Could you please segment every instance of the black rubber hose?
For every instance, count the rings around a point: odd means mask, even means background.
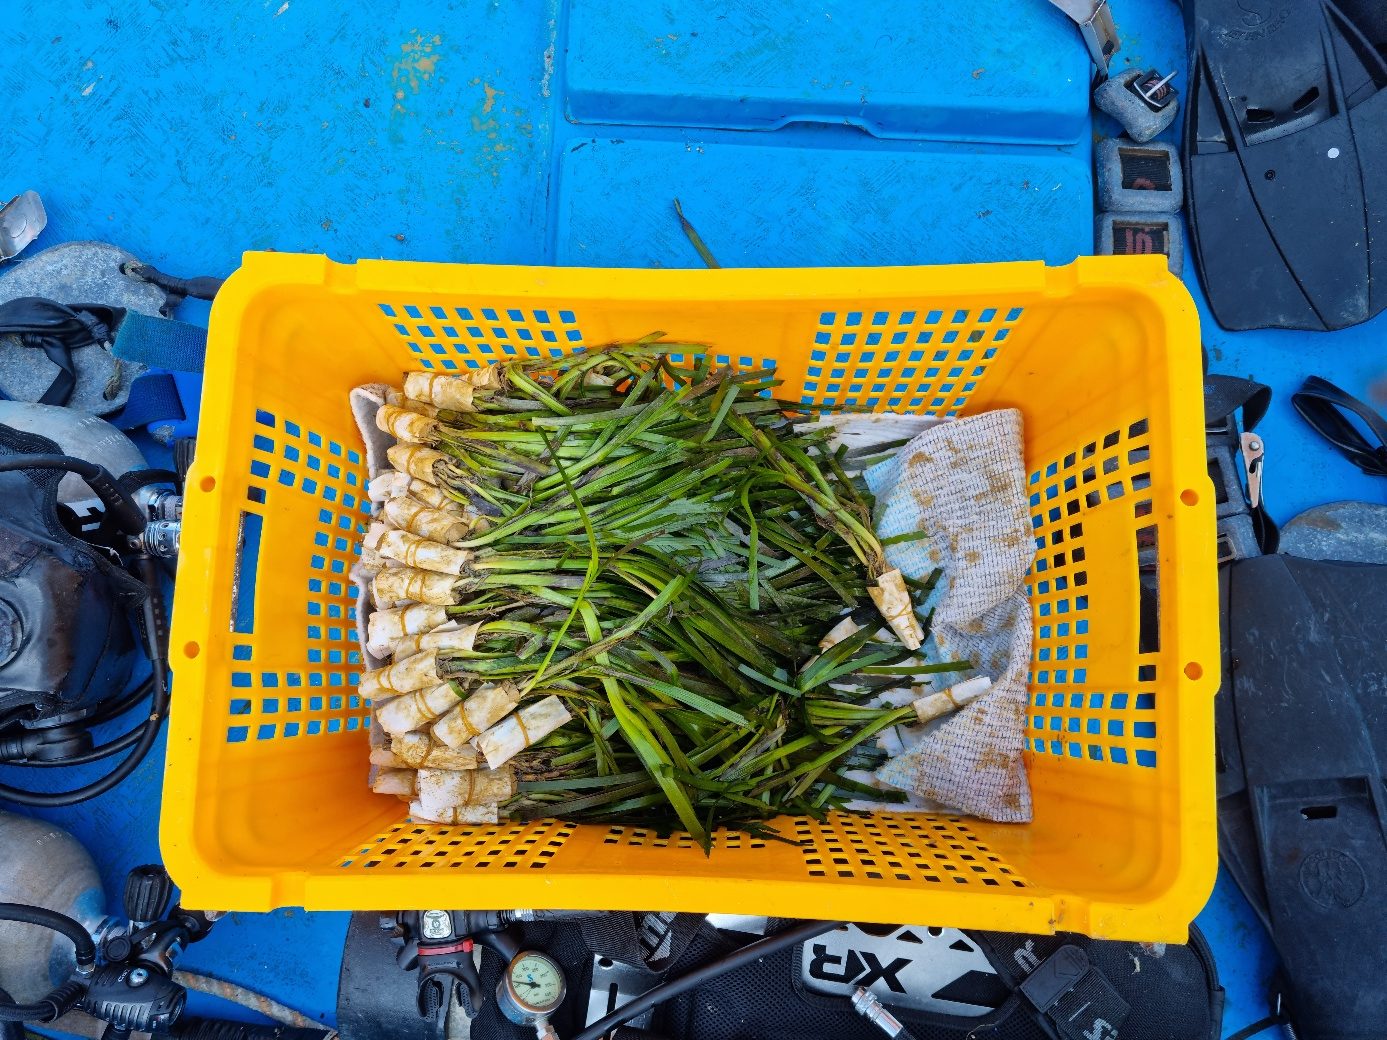
[[[113,740],[90,750],[61,759],[43,760],[39,759],[29,760],[8,761],[3,764],[22,768],[41,768],[68,767],[92,763],[109,757],[129,748],[138,742],[148,724],[147,720]]]
[[[749,944],[715,961],[695,969],[680,977],[662,982],[591,1025],[575,1036],[571,1040],[598,1040],[626,1021],[703,983],[744,966],[774,952],[818,936],[841,926],[842,921],[823,922],[809,921]]]
[[[26,1040],[26,1031],[20,1023],[0,1020],[0,1040]],[[13,1004],[13,997],[0,986],[0,1004]]]
[[[224,279],[212,276],[197,276],[186,279],[166,274],[151,265],[138,261],[126,261],[120,267],[121,274],[153,284],[171,295],[196,298],[209,301],[213,299],[222,286]]]
[[[79,1004],[85,995],[86,989],[85,985],[74,980],[70,980],[50,991],[36,1003],[25,1005],[9,1003],[0,1005],[0,1021],[13,1022],[50,1022],[60,1018]]]
[[[156,740],[162,722],[167,714],[169,697],[162,669],[150,708],[150,715],[138,730],[134,748],[126,758],[108,774],[83,787],[65,792],[41,793],[0,785],[0,800],[30,807],[47,808],[70,806],[104,794],[128,777],[141,763]],[[76,763],[70,759],[57,764],[69,765]]]
[[[60,759],[10,761],[4,764],[20,767],[49,768],[88,764],[111,756],[136,744],[148,724],[146,720],[120,736],[90,750]],[[150,695],[153,685],[152,677],[143,683],[135,691],[103,710],[90,724],[94,725],[116,718]]]
[[[64,935],[73,943],[75,960],[79,967],[91,967],[96,963],[96,945],[88,932],[79,922],[67,915],[44,908],[26,904],[0,902],[0,920],[33,925],[46,928]]]
[[[126,713],[149,696],[153,688],[153,677],[147,677],[135,689],[118,700],[102,704],[99,710],[88,725],[96,725],[112,721]]]
[[[66,937],[73,943],[75,960],[79,968],[92,969],[96,959],[96,948],[93,939],[82,925],[71,917],[45,908],[25,904],[0,903],[0,920],[28,924],[49,929]],[[16,1004],[6,995],[0,1001],[0,1022],[52,1021],[68,1011],[79,1001],[85,990],[79,983],[69,982],[56,988],[33,1004]]]
[[[159,593],[157,563],[148,555],[139,557],[138,562],[149,593],[142,606],[146,648],[150,658],[153,692],[148,717],[140,730],[134,749],[112,771],[96,781],[75,790],[53,793],[38,793],[0,785],[0,799],[31,807],[45,808],[70,806],[103,794],[121,782],[139,766],[156,740],[161,725],[168,712],[170,698],[168,680],[167,651],[167,623],[162,610],[162,598]]]
[[[74,473],[83,478],[103,502],[111,519],[122,532],[131,535],[139,535],[148,523],[140,509],[123,489],[109,471],[100,465],[70,456],[57,454],[22,454],[0,457],[0,472],[39,469],[56,469]]]

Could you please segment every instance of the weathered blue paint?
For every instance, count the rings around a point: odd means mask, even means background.
[[[334,257],[680,267],[700,264],[671,213],[676,196],[721,263],[759,266],[939,262],[1039,257],[1056,264],[1091,250],[1091,135],[1117,132],[1107,118],[1086,119],[1087,64],[1077,36],[1044,0],[857,4],[751,0],[722,4],[604,0],[454,2],[419,0],[368,8],[309,0],[98,2],[20,0],[0,87],[8,102],[0,194],[38,188],[51,214],[41,245],[76,238],[110,239],[170,272],[227,273],[244,249],[314,250]],[[1380,497],[1380,489],[1311,439],[1289,407],[1288,394],[1312,371],[1358,394],[1387,393],[1380,345],[1387,321],[1331,335],[1224,332],[1211,322],[1189,267],[1213,367],[1271,382],[1278,397],[1266,422],[1268,499],[1278,517],[1333,498]],[[345,915],[287,912],[233,916],[184,960],[330,1020]],[[154,859],[163,745],[122,789],[82,808],[50,812],[91,848],[114,900],[127,868]],[[1255,920],[1225,878],[1200,920],[1217,950],[1228,994],[1227,1031],[1263,1016],[1274,959]],[[1116,63],[1186,71],[1177,5],[1155,2],[1116,6],[1124,44]]]

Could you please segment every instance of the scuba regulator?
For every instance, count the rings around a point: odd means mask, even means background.
[[[328,1040],[324,1030],[252,1025],[229,1021],[184,1018],[188,990],[174,975],[174,961],[186,946],[205,938],[221,913],[189,910],[175,903],[169,907],[175,886],[161,865],[135,867],[126,878],[123,907],[128,923],[104,928],[96,938],[80,923],[67,915],[36,906],[0,902],[0,920],[21,922],[47,928],[72,941],[76,967],[71,978],[30,1003],[17,1003],[0,989],[0,1040],[23,1037],[23,1022],[51,1023],[71,1011],[80,1011],[107,1023],[101,1040],[127,1040],[136,1032],[185,1040]]]

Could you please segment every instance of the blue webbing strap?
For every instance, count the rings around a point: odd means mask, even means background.
[[[143,364],[151,368],[188,372],[200,372],[204,369],[207,335],[205,329],[180,321],[150,316],[133,311],[127,311],[118,328],[113,346],[113,356]]]
[[[131,384],[126,404],[119,412],[103,417],[121,430],[128,430],[148,425],[157,421],[180,422],[187,418],[179,392],[172,376],[167,373],[150,372],[137,377]]]
[[[204,367],[207,335],[204,329],[184,322],[127,311],[118,328],[112,350],[115,357],[144,364],[150,368],[186,372],[201,372]],[[183,421],[186,415],[173,377],[165,372],[149,372],[133,380],[125,408],[106,419],[122,429],[130,429],[161,420]]]

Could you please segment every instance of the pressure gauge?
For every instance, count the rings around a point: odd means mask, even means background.
[[[499,985],[497,995],[499,1007],[509,1020],[519,1025],[544,1023],[562,1003],[566,994],[566,982],[560,965],[547,955],[534,951],[522,951],[511,960]]]

